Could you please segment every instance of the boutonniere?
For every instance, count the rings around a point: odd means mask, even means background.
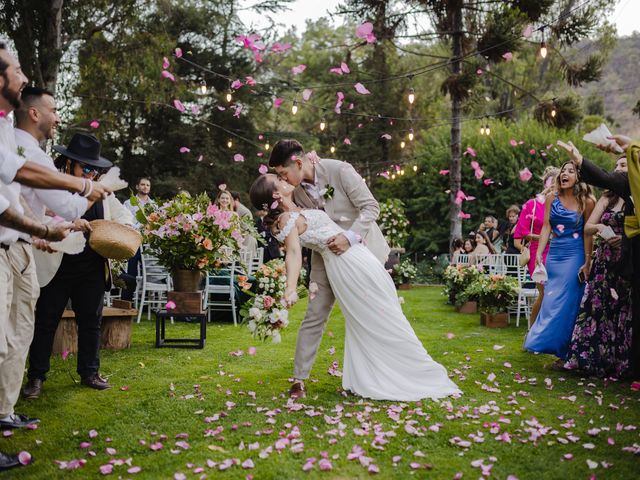
[[[320,190],[320,193],[325,200],[328,200],[332,198],[335,191],[334,187],[329,184],[326,184],[324,188]]]
[[[22,157],[25,157],[25,148],[21,146],[18,146],[17,149],[17,154]]]

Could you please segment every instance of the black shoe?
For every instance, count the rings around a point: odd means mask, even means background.
[[[0,420],[0,428],[24,428],[30,425],[35,424],[41,421],[37,418],[30,418],[23,415],[14,413],[11,417],[11,420]]]
[[[105,390],[111,388],[111,386],[106,380],[101,377],[97,373],[87,377],[81,378],[81,384],[97,390]]]
[[[23,398],[28,399],[36,399],[40,396],[43,384],[42,380],[38,378],[33,379],[29,379],[27,383],[24,387],[22,392],[23,394]]]
[[[21,465],[18,458],[18,455],[10,455],[0,451],[0,471],[8,470]]]

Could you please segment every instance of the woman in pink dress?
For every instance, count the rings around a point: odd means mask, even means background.
[[[545,196],[549,188],[552,188],[556,177],[560,171],[557,167],[549,166],[545,170],[542,177],[544,190],[534,198],[530,199],[524,204],[519,216],[518,221],[513,234],[515,247],[522,252],[523,248],[529,248],[530,252],[530,257],[528,265],[528,271],[531,276],[534,270],[539,237],[544,223]],[[531,314],[529,320],[529,327],[535,322],[541,305],[544,294],[544,284],[538,282],[536,286],[538,290],[539,294],[532,306]],[[546,261],[546,257],[549,249],[548,243],[543,253],[543,261]],[[527,245],[523,244],[523,240],[530,243]]]

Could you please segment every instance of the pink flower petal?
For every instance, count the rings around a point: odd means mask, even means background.
[[[464,153],[464,155],[468,155],[467,154],[473,157],[476,157],[476,151],[471,147],[467,147]]]
[[[256,347],[250,346],[247,350],[248,355],[255,355],[257,351]]]
[[[329,72],[332,73],[340,75],[343,75],[342,69],[339,67],[333,67],[335,68],[330,68]]]
[[[354,86],[355,90],[360,94],[365,95],[367,95],[371,93],[363,84],[358,82]]]
[[[167,302],[165,306],[166,310],[172,310],[176,308],[176,305],[174,301],[171,300]]]
[[[257,82],[256,81],[253,77],[249,76],[247,76],[246,75],[245,80],[246,85],[252,86],[256,86]]]
[[[65,351],[62,352],[61,356],[62,360],[66,360],[68,357],[70,353],[70,352],[65,350]]]
[[[451,339],[455,338],[455,334],[450,332],[446,334],[447,339]]]
[[[241,154],[238,153],[234,155],[233,160],[236,162],[244,162],[244,156]]]
[[[98,120],[94,120],[89,123],[91,124],[89,124],[92,129],[96,129],[99,128],[100,124]]]
[[[512,60],[513,56],[514,55],[510,52],[507,52],[503,54],[502,57],[503,58],[508,62]]]
[[[139,473],[142,469],[141,467],[137,466],[132,466],[126,471],[131,474]]]
[[[519,176],[520,180],[524,182],[528,182],[532,177],[533,176],[532,174],[526,166],[524,169],[519,172]]]
[[[284,99],[282,98],[276,98],[273,103],[274,107],[276,108],[280,108],[284,101]]]
[[[347,145],[351,145],[351,140],[349,138],[345,138],[343,141],[344,144]]]
[[[300,74],[306,69],[306,65],[302,64],[301,64],[291,68],[293,74]]]
[[[170,72],[166,70],[164,70],[161,72],[161,76],[164,78],[166,78],[174,82],[175,82],[175,78],[173,74]]]
[[[522,35],[523,36],[526,38],[530,38],[533,34],[533,25],[529,24],[524,28]]]
[[[260,174],[266,174],[268,171],[268,167],[266,165],[262,164],[261,164],[258,170]]]
[[[562,224],[558,224],[556,227],[557,230],[561,233],[563,233],[565,229],[565,226]]]
[[[304,89],[302,93],[302,97],[304,101],[308,101],[311,96],[313,92],[313,90],[311,89]]]
[[[197,105],[192,105],[191,110],[193,115],[198,115],[200,112],[201,111],[199,106]]]
[[[174,99],[173,104],[174,102],[174,107],[181,112],[185,112],[186,108],[185,107],[181,101],[177,99]]]
[[[458,214],[458,217],[462,219],[467,219],[471,218],[471,214],[465,213],[462,211],[461,210]]]
[[[188,153],[190,152],[190,148],[186,147],[181,147],[179,150],[180,153]]]
[[[162,68],[164,69],[168,69],[170,67],[170,63],[167,57],[163,57],[163,61]]]
[[[494,183],[495,183],[492,179],[488,178],[483,181],[483,182],[485,186],[488,186]]]
[[[242,87],[243,85],[243,84],[240,80],[236,79],[230,85],[232,89],[236,90]]]
[[[382,135],[381,134],[381,138],[383,138],[387,140],[391,140],[392,138],[392,136],[390,134],[386,133]]]
[[[373,32],[373,24],[370,22],[365,22],[357,27],[356,30],[356,36],[359,38],[367,38],[365,37]]]
[[[483,75],[484,71],[480,68],[479,67],[476,71],[476,74],[479,76]]]
[[[350,70],[348,66],[345,62],[342,62],[340,66],[341,70],[346,74],[350,73]]]
[[[244,461],[241,465],[243,469],[252,469],[256,466],[255,465],[252,459],[248,459]]]
[[[31,463],[32,459],[32,457],[30,453],[26,451],[21,451],[18,455],[18,459],[21,465],[27,465]]]
[[[102,475],[108,475],[112,473],[113,471],[113,465],[111,464],[104,464],[106,465],[101,465],[99,468],[99,470]]]
[[[98,432],[94,429],[93,429],[89,431],[89,437],[92,438],[96,438],[98,436]]]
[[[450,170],[444,169],[443,169],[439,171],[439,174],[445,176],[443,175],[448,175],[450,172]]]
[[[515,139],[511,139],[510,141],[510,145],[513,147],[517,147],[518,143]]]
[[[181,58],[183,55],[182,49],[178,47],[178,48],[175,49],[175,54],[176,58]]]

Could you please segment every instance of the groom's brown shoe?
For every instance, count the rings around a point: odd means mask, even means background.
[[[304,382],[297,380],[299,381],[294,381],[290,389],[289,395],[290,397],[291,398],[295,400],[306,397]]]

